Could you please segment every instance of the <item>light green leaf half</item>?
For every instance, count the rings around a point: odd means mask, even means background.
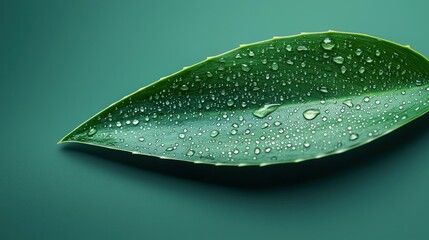
[[[280,163],[297,162],[343,152],[371,141],[392,131],[426,113],[429,108],[429,63],[427,59],[407,46],[399,45],[379,38],[358,34],[330,31],[318,33],[308,33],[287,37],[278,37],[265,41],[241,46],[226,53],[213,57],[164,78],[120,100],[94,116],[67,135],[59,142],[75,142],[170,159],[219,165],[266,165]]]

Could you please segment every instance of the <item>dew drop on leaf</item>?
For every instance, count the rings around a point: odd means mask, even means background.
[[[308,109],[303,112],[303,115],[306,120],[311,120],[315,119],[320,113],[320,110],[316,109]]]
[[[279,104],[266,104],[260,108],[255,110],[253,113],[253,115],[259,118],[263,118],[267,116],[269,114],[275,111],[281,105]]]
[[[324,49],[327,50],[332,50],[334,48],[335,44],[330,38],[325,38],[322,43],[323,44],[321,44]]]

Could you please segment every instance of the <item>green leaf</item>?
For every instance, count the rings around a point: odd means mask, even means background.
[[[263,165],[303,161],[343,152],[371,141],[392,131],[426,113],[429,108],[429,63],[427,59],[407,46],[399,45],[379,38],[358,34],[329,31],[318,33],[306,33],[288,37],[278,37],[265,41],[241,46],[226,53],[213,57],[164,78],[120,100],[94,116],[67,135],[61,142],[76,142],[170,159],[220,165]]]

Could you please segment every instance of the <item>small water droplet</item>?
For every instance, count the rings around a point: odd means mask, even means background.
[[[247,54],[251,57],[255,56],[255,53],[253,51],[249,50],[249,54]]]
[[[365,72],[365,68],[364,67],[360,67],[359,69],[359,73],[364,73]]]
[[[277,71],[279,67],[277,63],[275,62],[273,62],[271,68],[272,66],[272,70]]]
[[[369,102],[370,100],[370,98],[368,97],[364,97],[364,102]]]
[[[116,122],[116,126],[119,127],[123,126],[122,125],[121,122],[117,121],[119,122]]]
[[[261,149],[257,147],[254,149],[254,153],[257,155],[261,153]]]
[[[287,51],[292,51],[292,46],[291,45],[287,45],[286,48]]]
[[[306,141],[305,141],[303,145],[305,148],[309,148],[310,147],[310,143]]]
[[[251,70],[250,66],[246,64],[242,64],[241,67],[242,71],[247,72],[249,72]]]
[[[349,140],[352,141],[357,140],[359,137],[359,135],[355,133],[351,133],[349,137]]]
[[[362,54],[362,51],[359,47],[358,49],[356,49],[355,53],[358,57],[359,56]]]
[[[319,91],[323,93],[328,93],[328,90],[326,86],[323,86],[319,88]]]
[[[415,83],[416,86],[421,86],[422,85],[422,81],[420,80],[416,80]]]
[[[228,99],[227,102],[227,106],[231,106],[230,107],[234,105],[234,100],[232,99]]]
[[[174,149],[174,147],[169,147],[165,150],[168,151],[173,151]]]
[[[232,136],[233,135],[237,134],[238,131],[236,129],[232,129],[231,132]]]
[[[304,51],[308,50],[306,46],[298,46],[297,49],[299,51]]]
[[[346,100],[342,103],[345,105],[350,108],[353,107],[353,103],[351,99],[347,99],[349,100]]]
[[[332,50],[334,48],[335,44],[330,38],[325,38],[322,43],[323,44],[321,44],[324,49],[327,50]]]
[[[312,120],[316,118],[320,113],[320,110],[316,109],[309,109],[303,112],[304,119],[305,118],[307,120]]]
[[[341,69],[341,73],[343,73],[344,74],[347,70],[348,69],[344,66],[342,66]]]
[[[192,150],[189,150],[186,154],[186,156],[192,156],[196,153]]]
[[[211,137],[215,137],[219,135],[219,131],[215,130],[213,130],[210,135]]]
[[[373,60],[371,57],[367,57],[366,60],[366,62],[370,63],[374,61]]]
[[[144,137],[140,137],[139,140],[140,142],[144,142],[145,138]]]
[[[267,59],[263,59],[262,62],[262,64],[265,64],[263,65],[267,64]]]
[[[258,109],[253,112],[253,115],[260,118],[264,118],[265,117],[269,114],[275,111],[281,105],[279,104],[265,104],[265,105]]]
[[[381,52],[377,49],[375,52],[376,56],[380,56],[381,54]]]
[[[292,60],[287,60],[287,64],[292,65],[294,64]]]
[[[87,135],[91,137],[92,136],[94,136],[97,132],[96,128],[90,128],[87,134]]]
[[[210,72],[207,72],[206,75],[206,76],[210,78],[214,75]]]
[[[269,125],[266,121],[265,123],[262,124],[261,128],[264,129],[270,126]]]
[[[139,124],[139,120],[135,119],[134,119],[132,123],[134,124],[132,125],[138,125]]]
[[[275,121],[274,124],[276,126],[280,126],[282,123],[279,121]]]
[[[271,152],[272,148],[271,147],[267,147],[266,149],[265,147],[265,152],[267,153]]]
[[[185,85],[183,85],[179,88],[183,91],[186,91],[190,88],[188,86],[184,84]]]
[[[345,59],[341,56],[335,56],[334,58],[333,56],[333,61],[338,64],[343,64],[344,60]]]
[[[181,139],[184,139],[185,138],[185,134],[183,133],[181,133],[177,136]]]

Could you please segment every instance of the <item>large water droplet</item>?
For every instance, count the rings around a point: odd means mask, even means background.
[[[219,131],[215,130],[213,130],[210,135],[211,137],[215,137],[219,135]]]
[[[342,103],[345,105],[350,108],[353,107],[353,104],[351,99],[347,99],[349,100],[346,100]]]
[[[355,53],[358,57],[359,56],[362,54],[362,51],[359,47],[358,49],[356,49]]]
[[[227,102],[227,106],[231,106],[230,107],[234,105],[234,103],[233,99],[228,99]]]
[[[273,62],[272,65],[272,70],[277,71],[279,67],[277,63],[275,62]]]
[[[253,112],[253,115],[260,118],[264,118],[265,117],[269,114],[275,111],[281,105],[279,104],[265,104],[265,105],[258,109]]]
[[[343,64],[344,60],[345,59],[341,56],[335,56],[334,58],[333,56],[333,61],[338,64]]]
[[[298,46],[297,49],[299,51],[304,51],[308,50],[306,46]]]
[[[192,150],[189,150],[186,154],[186,156],[192,156],[196,153]]]
[[[185,85],[183,85],[179,88],[183,91],[185,91],[189,89],[189,87],[188,86],[184,84]]]
[[[241,67],[242,71],[247,72],[249,72],[251,70],[250,66],[246,64],[242,64]]]
[[[351,133],[349,137],[349,138],[350,141],[354,141],[358,139],[359,137],[359,135],[355,133]]]
[[[325,38],[322,43],[323,44],[321,44],[324,49],[327,50],[332,50],[334,48],[335,44],[330,38]]]
[[[92,136],[94,136],[97,132],[96,128],[90,128],[87,134],[87,135],[91,137]]]
[[[320,110],[316,109],[309,109],[303,112],[304,119],[305,118],[307,120],[312,120],[316,118],[320,113]]]

